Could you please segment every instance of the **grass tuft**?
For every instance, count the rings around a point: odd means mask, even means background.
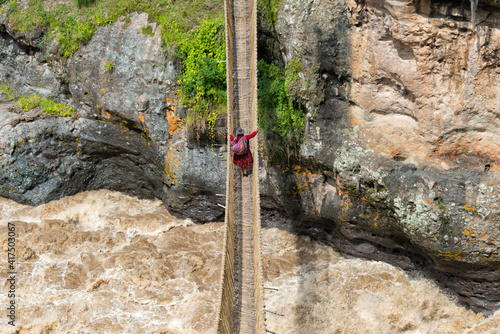
[[[153,29],[152,31],[152,26],[148,24],[149,25],[147,25],[143,27],[142,28],[142,32],[145,36],[146,35],[154,36]]]
[[[16,97],[16,93],[7,85],[2,85],[4,86],[0,86],[0,92],[4,93],[3,94],[2,98],[5,99],[9,99],[14,98]]]
[[[40,106],[43,108],[45,114],[50,114],[59,116],[64,117],[72,116],[73,112],[73,107],[55,101],[49,98],[41,99],[38,95],[34,95],[26,96],[22,96],[17,103],[24,111],[28,111]]]
[[[78,6],[81,7],[83,6],[88,7],[95,3],[95,0],[77,0]]]
[[[40,97],[39,96],[35,94],[36,95],[27,96],[23,96],[19,99],[17,103],[24,111],[28,111],[33,109],[39,106],[41,101]]]
[[[40,104],[43,108],[45,113],[46,113],[63,117],[67,117],[72,116],[73,108],[62,103],[59,103],[49,98],[48,98],[41,100]]]
[[[109,73],[113,72],[115,66],[113,62],[111,60],[107,60],[105,64],[105,70],[108,74]]]

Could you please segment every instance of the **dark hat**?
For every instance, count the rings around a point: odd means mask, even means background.
[[[242,128],[240,127],[238,127],[236,131],[236,136],[240,136],[244,135],[244,132]]]

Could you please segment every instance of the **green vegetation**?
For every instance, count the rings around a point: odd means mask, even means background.
[[[437,200],[440,210],[444,213],[446,211],[446,207],[442,202],[442,198],[440,197],[438,197]]]
[[[45,114],[50,114],[65,117],[72,115],[73,108],[62,103],[59,103],[49,98],[41,99],[37,94],[29,96],[23,96],[19,99],[17,103],[23,110],[28,111],[39,106],[43,108]]]
[[[130,24],[131,20],[130,16],[127,14],[128,15],[124,16],[124,22],[122,26],[122,28],[126,29],[125,28]]]
[[[293,82],[293,78],[296,74],[296,62],[291,61],[285,70],[285,75],[275,64],[267,64],[263,59],[258,62],[259,77],[258,86],[258,94],[259,126],[263,129],[266,134],[266,144],[267,154],[274,158],[285,158],[289,159],[293,156],[297,157],[299,148],[304,138],[305,116],[301,108],[300,104],[294,104],[289,93],[289,86]]]
[[[23,96],[19,99],[17,103],[23,110],[28,111],[39,106],[41,101],[40,97],[39,96],[35,94],[36,95],[27,96]]]
[[[189,108],[188,123],[192,124],[199,120],[206,120],[208,124],[209,135],[213,135],[214,126],[218,115],[225,111],[226,105],[226,83],[225,40],[224,24],[222,14],[219,18],[204,20],[198,28],[185,35],[182,40],[177,41],[179,48],[178,56],[183,60],[183,72],[179,79],[179,95],[182,105]],[[294,98],[298,99],[298,92],[300,88],[298,73],[304,70],[300,59],[293,59],[285,69],[284,73],[275,64],[268,64],[262,60],[258,63],[259,76],[258,91],[259,126],[265,133],[267,155],[277,159],[296,157],[304,136],[305,116],[300,105],[293,102]]]
[[[360,174],[361,170],[361,169],[360,165],[355,166],[353,169],[350,170],[352,173],[358,175],[356,174]],[[372,189],[375,191],[376,193],[376,189]]]
[[[0,92],[2,92],[3,98],[4,99],[8,99],[15,98],[16,96],[15,92],[7,85],[2,85],[4,86],[0,86]]]
[[[258,10],[261,16],[264,17],[265,21],[270,24],[274,25],[276,23],[279,6],[281,2],[281,0],[258,0],[257,5]]]
[[[95,0],[77,0],[78,5],[79,7],[84,6],[88,7],[89,6],[95,3]]]
[[[110,25],[123,15],[123,28],[131,23],[130,14],[134,12],[145,12],[149,14],[149,19],[159,24],[165,50],[174,50],[183,63],[182,73],[179,77],[179,97],[182,105],[189,108],[188,120],[207,121],[209,130],[213,131],[217,116],[226,110],[226,84],[225,41],[223,6],[223,0],[194,0],[186,1],[164,0],[122,0],[76,1],[58,2],[50,0],[30,0],[30,6],[23,10],[19,9],[17,0],[9,0],[5,13],[15,29],[22,31],[42,29],[44,36],[39,47],[45,47],[52,39],[56,40],[64,57],[71,57],[81,44],[91,40],[97,26]],[[259,101],[260,127],[264,130],[268,154],[272,157],[279,158],[296,156],[303,139],[305,116],[299,104],[292,102],[300,99],[297,93],[298,73],[303,70],[303,64],[296,58],[283,71],[273,64],[268,64],[263,61],[259,61]],[[25,111],[41,105],[47,113],[65,116],[71,114],[71,108],[47,99],[41,99],[35,95],[28,97],[22,97],[18,103]],[[258,5],[259,12],[271,25],[276,22],[280,0],[259,0]],[[149,24],[141,28],[144,35],[153,35],[153,27]],[[115,64],[109,60],[104,65],[107,73],[114,71]]]
[[[174,44],[195,28],[207,17],[223,17],[223,0],[196,0],[186,1],[164,0],[101,0],[89,5],[79,6],[78,2],[68,1],[60,2],[45,0],[30,0],[30,4],[25,10],[20,10],[16,0],[9,0],[6,11],[9,20],[15,29],[22,31],[41,29],[45,32],[41,47],[48,44],[50,40],[55,39],[59,45],[64,57],[71,57],[78,48],[80,43],[89,41],[93,35],[96,27],[114,23],[121,15],[125,16],[125,25],[130,21],[129,14],[135,12],[145,12],[149,14],[149,19],[154,21],[161,26],[161,33],[166,44]],[[94,2],[89,0],[84,2]]]
[[[154,36],[153,30],[151,25],[148,24],[148,25],[142,27],[142,32],[145,36],[146,35]]]
[[[225,37],[223,16],[216,19],[208,19],[202,22],[200,26],[189,34],[186,34],[184,39],[179,41],[179,50],[178,55],[183,61],[183,72],[179,78],[179,95],[182,105],[189,108],[193,113],[192,118],[203,118],[208,121],[209,127],[213,135],[213,129],[217,116],[225,110],[226,106],[226,75],[225,54]]]
[[[111,60],[107,60],[105,64],[105,69],[107,73],[111,73],[113,70],[115,66],[113,62]]]
[[[286,86],[288,94],[293,98],[297,98],[301,87],[299,73],[304,71],[304,67],[299,58],[294,58],[287,64],[286,69],[285,87]]]
[[[72,115],[73,108],[62,103],[59,103],[49,98],[48,98],[41,100],[40,104],[43,108],[45,112],[46,113],[54,115],[62,116],[63,117],[67,117]]]

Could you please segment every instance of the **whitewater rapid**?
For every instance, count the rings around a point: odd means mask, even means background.
[[[8,223],[16,229],[16,327],[9,325],[5,310],[0,319],[0,333],[140,333],[171,334],[210,333],[213,329],[219,285],[223,227],[221,223],[198,225],[171,216],[160,201],[141,200],[111,191],[102,190],[83,193],[31,208],[0,197],[0,238],[2,246],[0,269],[4,279],[8,277]],[[265,269],[265,303],[268,329],[279,334],[354,333],[470,333],[487,334],[500,333],[500,311],[488,317],[465,309],[424,278],[410,278],[404,271],[383,262],[344,258],[330,247],[316,243],[305,236],[296,236],[275,228],[263,229],[263,260]],[[4,311],[11,300],[8,296],[9,284],[5,279],[0,297],[0,305]]]

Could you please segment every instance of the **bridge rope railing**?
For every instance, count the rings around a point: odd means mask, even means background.
[[[261,241],[260,196],[259,171],[259,151],[258,136],[254,137],[252,150],[255,152],[255,160],[252,173],[253,191],[252,198],[253,196],[254,238],[254,276],[255,298],[256,322],[256,333],[263,333],[266,331],[265,320],[264,290],[263,275],[263,269]],[[257,83],[258,78],[257,59],[257,0],[249,0],[250,19],[250,42],[252,51],[250,57],[250,70],[252,90],[251,91],[251,125],[252,129],[258,129],[258,106]]]
[[[230,139],[228,135],[227,140],[227,148],[226,203],[224,227],[223,253],[217,311],[215,325],[215,333],[232,333],[234,305],[233,299],[234,293],[234,221],[234,167],[230,158]],[[232,3],[225,0],[225,21],[226,57],[227,102],[227,128],[229,133],[234,133],[233,124],[233,113],[234,109],[233,102],[234,97],[233,90],[233,60],[232,56],[233,52],[232,36],[234,29],[233,25],[228,13],[232,13]]]

